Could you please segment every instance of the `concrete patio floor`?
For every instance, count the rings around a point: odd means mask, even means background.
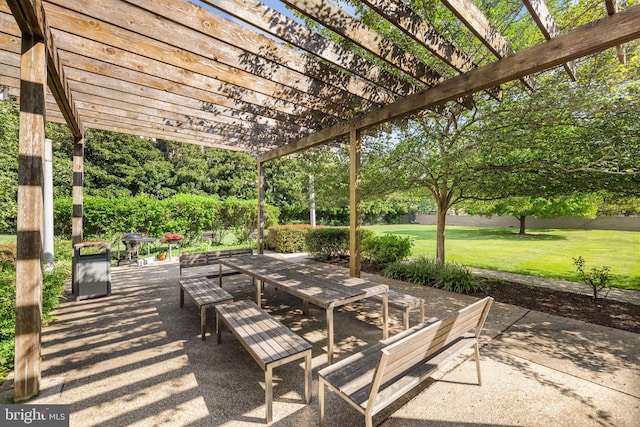
[[[66,303],[56,312],[57,320],[43,330],[42,393],[30,403],[71,404],[71,426],[239,426],[264,425],[264,373],[229,332],[224,331],[222,344],[216,345],[215,336],[208,335],[206,341],[200,341],[198,309],[189,301],[179,308],[178,263],[167,261],[146,266],[116,267],[112,270],[113,294],[108,297]],[[481,352],[482,386],[477,386],[474,360],[461,358],[415,393],[373,420],[384,426],[638,426],[640,418],[640,335],[498,303],[494,303],[484,329]],[[302,314],[302,302],[267,285],[264,307],[290,328],[313,344],[313,397],[310,405],[303,404],[303,365],[294,362],[274,370],[274,425],[300,427],[318,425],[317,370],[327,365],[324,311],[311,307],[308,317]],[[380,307],[372,302],[347,306],[336,312],[336,357],[337,361],[382,338]],[[394,289],[426,298],[428,319],[434,320],[473,302],[475,298],[375,277]],[[327,426],[364,426],[363,417],[337,396],[327,392]],[[254,298],[254,289],[246,275],[226,276],[222,285],[237,298]],[[401,331],[401,312],[391,309],[391,334]],[[208,332],[214,330],[214,318],[208,318]],[[417,321],[417,313],[412,313],[411,325]],[[298,262],[312,262],[302,258],[294,258]]]

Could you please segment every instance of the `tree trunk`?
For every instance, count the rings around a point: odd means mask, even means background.
[[[520,225],[519,234],[520,235],[525,235],[526,233],[525,224],[526,216],[524,215],[522,215],[518,217]]]
[[[445,262],[445,232],[446,218],[447,208],[439,205],[437,213],[437,226],[436,249],[436,263],[442,266]]]

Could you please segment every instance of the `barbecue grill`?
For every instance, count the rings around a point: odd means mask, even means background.
[[[171,261],[172,257],[171,252],[172,248],[172,244],[179,244],[183,239],[184,238],[182,234],[174,233],[172,234],[166,234],[164,238],[167,241],[169,249],[169,258]]]
[[[121,239],[125,246],[127,252],[126,255],[126,260],[128,261],[129,265],[133,262],[137,262],[139,255],[139,248],[141,243],[148,243],[152,242],[156,240],[155,238],[150,238],[144,237],[139,233],[124,233]],[[147,246],[148,252],[149,256],[149,246]]]

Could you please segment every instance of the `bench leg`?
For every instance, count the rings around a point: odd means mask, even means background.
[[[266,415],[266,423],[269,424],[272,422],[272,415],[273,417],[272,410],[272,369],[271,365],[267,365],[267,368],[265,372],[265,393]]]
[[[221,322],[220,318],[221,316],[217,314],[216,317],[216,336],[217,344],[220,344],[221,342]]]
[[[333,309],[334,308],[330,307],[326,309],[327,328],[328,348],[328,364],[331,364],[333,360],[334,342],[334,338],[333,333],[334,335],[333,314]]]
[[[303,300],[303,315],[308,316],[309,310],[309,301],[307,300]]]
[[[324,409],[324,381],[320,376],[319,379],[318,401],[319,409],[319,427],[323,427],[325,422]]]
[[[383,339],[387,339],[389,337],[388,332],[388,324],[389,320],[388,309],[388,292],[383,293],[383,300],[382,304],[383,308]]]
[[[407,330],[409,327],[409,316],[410,308],[408,307],[404,309],[403,317],[404,329],[405,330]]]
[[[477,371],[478,385],[482,385],[481,382],[481,377],[480,362],[479,345],[477,341],[476,340],[475,347],[475,353],[476,367]]]
[[[305,400],[306,404],[309,404],[311,400],[312,388],[312,355],[310,349],[305,356]]]
[[[425,304],[423,300],[420,305],[420,323],[424,323],[425,319]]]
[[[184,290],[181,285],[180,288],[180,307],[183,307],[184,305]]]
[[[205,334],[206,318],[206,308],[207,307],[203,306],[201,308],[201,338],[204,342],[205,338]]]

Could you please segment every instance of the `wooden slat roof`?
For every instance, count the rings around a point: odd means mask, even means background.
[[[414,53],[375,32],[331,0],[282,0],[287,5],[312,18],[321,30],[307,28],[299,22],[256,0],[101,0],[0,0],[0,86],[8,86],[10,94],[19,96],[20,42],[23,32],[45,40],[47,47],[48,81],[47,120],[66,122],[77,137],[86,127],[255,153],[265,161],[346,135],[350,132],[453,101],[468,103],[475,92],[485,91],[498,100],[501,95],[500,84],[519,78],[532,89],[534,73],[560,65],[572,67],[571,60],[640,38],[640,5],[618,10],[613,0],[600,3],[603,20],[575,29],[564,29],[561,35],[544,1],[526,1],[547,42],[516,52],[472,0],[442,0],[445,5],[494,55],[465,52],[465,47],[439,33],[426,18],[399,0],[364,0],[362,4],[380,14],[425,52],[431,52],[433,60],[428,63]],[[325,35],[329,30],[360,49],[353,51]]]

